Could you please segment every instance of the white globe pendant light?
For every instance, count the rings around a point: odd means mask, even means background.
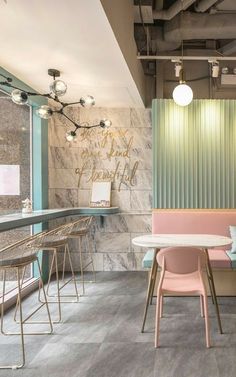
[[[190,86],[186,84],[184,77],[183,62],[181,68],[179,72],[179,85],[178,85],[174,88],[172,96],[176,104],[180,106],[186,106],[190,104],[193,98],[193,92]]]
[[[176,86],[174,90],[173,91],[173,98],[176,104],[180,106],[185,106],[189,105],[192,101],[193,97],[193,92],[190,86],[189,86],[184,82],[180,82],[180,84]]]

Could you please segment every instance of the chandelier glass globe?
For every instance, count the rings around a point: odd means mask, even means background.
[[[74,131],[68,131],[70,132],[66,132],[66,140],[70,142],[75,141],[76,141],[76,132]]]
[[[179,83],[181,84],[177,85],[173,91],[173,98],[176,104],[180,106],[186,106],[190,104],[193,98],[193,93],[191,87],[184,83]]]
[[[83,107],[88,108],[89,108],[95,105],[95,100],[93,96],[87,95],[86,97],[82,97],[80,100],[80,103]]]
[[[19,105],[23,105],[27,104],[28,100],[28,96],[27,93],[18,89],[14,89],[11,93],[11,98],[13,102]]]
[[[100,126],[103,128],[109,128],[111,126],[112,122],[111,121],[107,119],[104,119],[100,121]]]
[[[36,110],[36,114],[41,118],[44,119],[48,119],[53,115],[53,111],[52,110],[49,106],[45,105],[43,105]]]
[[[67,86],[65,82],[61,80],[55,80],[51,83],[50,88],[50,90],[57,96],[61,96],[65,95],[65,94],[67,90]]]

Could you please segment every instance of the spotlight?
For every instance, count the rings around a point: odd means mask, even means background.
[[[216,60],[208,60],[209,64],[210,62],[212,66],[212,76],[213,78],[217,78],[219,75],[219,62]]]

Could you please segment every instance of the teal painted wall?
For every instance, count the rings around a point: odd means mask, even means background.
[[[154,100],[152,105],[153,143],[153,208],[236,208],[235,190],[236,186],[236,100],[194,100],[188,107],[181,107],[176,105],[173,100]]]

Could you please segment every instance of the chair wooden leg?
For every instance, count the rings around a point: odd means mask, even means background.
[[[201,317],[204,317],[204,306],[203,297],[204,296],[200,295],[200,303],[201,313]]]
[[[155,249],[154,254],[152,266],[149,277],[148,287],[146,297],[145,307],[144,310],[142,326],[141,331],[143,334],[145,325],[147,315],[148,307],[150,303],[152,288],[153,284],[155,285],[154,275],[155,265],[157,264],[156,257],[158,250],[159,249]]]
[[[205,292],[205,295],[203,297],[204,306],[205,322],[206,341],[206,347],[209,348],[210,348],[210,342],[209,325],[209,320],[208,309],[208,305],[207,296]]]
[[[159,346],[159,333],[160,327],[161,309],[161,305],[162,297],[160,293],[161,292],[157,292],[157,297],[156,314],[155,331],[155,348],[158,348]]]
[[[153,275],[153,282],[151,292],[151,297],[150,304],[151,306],[153,302],[153,298],[155,286],[157,274],[158,269],[158,265],[159,264],[155,263]]]
[[[164,297],[162,294],[160,302],[160,318],[164,317],[163,316],[163,307]]]

